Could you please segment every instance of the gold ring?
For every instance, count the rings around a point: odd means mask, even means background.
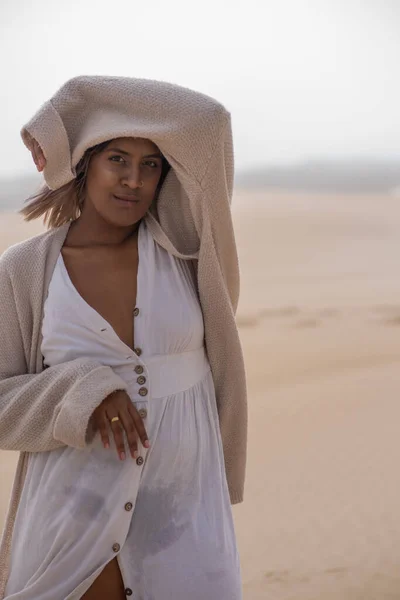
[[[118,416],[116,416],[112,418],[111,421],[112,422],[118,421],[120,420]]]

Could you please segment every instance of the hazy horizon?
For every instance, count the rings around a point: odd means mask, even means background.
[[[236,167],[238,171],[270,164],[286,164],[328,157],[400,158],[400,123],[397,115],[400,98],[397,69],[400,52],[400,5],[393,0],[373,0],[367,3],[360,0],[276,0],[261,4],[255,0],[231,2],[228,10],[222,0],[205,0],[194,14],[182,0],[173,0],[167,5],[157,0],[148,5],[137,6],[126,0],[119,2],[117,11],[111,11],[104,0],[69,1],[67,5],[40,0],[32,5],[24,0],[0,6],[0,48],[3,58],[3,78],[7,83],[0,98],[3,142],[0,147],[0,177],[32,173],[35,167],[20,138],[20,129],[68,78],[83,74],[115,75],[161,79],[192,88],[217,98],[232,114]]]
[[[400,195],[400,159],[390,160],[378,159],[374,161],[357,158],[325,159],[319,157],[312,160],[278,165],[272,163],[256,168],[235,169],[234,191],[256,189],[275,192],[286,191],[292,193],[310,193],[363,194]],[[44,181],[43,174],[34,170],[15,175],[0,176],[0,210],[10,210],[17,206],[21,207],[23,201],[39,189],[40,183]]]

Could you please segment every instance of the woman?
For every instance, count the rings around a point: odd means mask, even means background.
[[[22,211],[27,219],[45,216],[51,230],[9,249],[0,260],[0,284],[3,296],[0,333],[6,344],[0,360],[0,448],[21,451],[1,549],[2,597],[8,600],[92,600],[138,598],[142,600],[195,599],[235,600],[241,598],[240,571],[230,504],[242,501],[246,443],[246,406],[243,362],[234,319],[238,293],[237,259],[229,208],[233,172],[229,114],[215,100],[172,84],[124,78],[79,77],[67,82],[21,131],[40,171],[44,168],[46,186]]]

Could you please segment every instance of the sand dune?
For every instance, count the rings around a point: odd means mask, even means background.
[[[233,206],[242,277],[242,290],[237,319],[244,348],[249,390],[249,459],[245,502],[233,508],[242,564],[245,600],[393,600],[400,597],[400,575],[398,555],[400,544],[400,487],[397,480],[398,426],[400,419],[400,279],[397,272],[400,253],[400,206],[394,197],[295,194],[236,191]],[[23,225],[18,216],[2,214],[0,218],[0,252],[9,245],[40,230],[40,224]],[[0,520],[4,514],[16,456],[1,452],[2,492],[0,496]]]

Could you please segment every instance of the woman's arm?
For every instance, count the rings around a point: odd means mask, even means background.
[[[113,391],[127,388],[126,384],[109,366],[104,366],[92,359],[78,359],[45,369],[41,374],[27,374],[21,322],[13,292],[12,284],[4,261],[0,261],[0,449],[32,452],[49,451],[66,445],[83,449],[93,436],[90,417],[99,404]]]

